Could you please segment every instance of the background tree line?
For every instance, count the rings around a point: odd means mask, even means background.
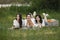
[[[33,11],[39,11],[43,9],[43,10],[55,10],[55,11],[60,10],[60,0],[0,0],[0,4],[20,3],[20,4],[25,4],[26,3],[31,5],[30,7],[27,7],[27,10],[31,12],[33,12]],[[23,7],[22,10],[23,10],[23,8],[25,8],[26,9],[26,7]]]
[[[32,0],[32,5],[31,5],[33,10],[38,10],[45,9],[56,10],[56,11],[60,9],[60,0]]]

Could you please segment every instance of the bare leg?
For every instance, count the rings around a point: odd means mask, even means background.
[[[46,15],[45,17],[44,15],[44,21],[47,22],[48,22],[47,19]]]
[[[43,13],[45,25],[49,25],[48,24],[47,18],[48,14]]]

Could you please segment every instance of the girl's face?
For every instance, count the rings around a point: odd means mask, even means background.
[[[20,18],[18,14],[17,16],[17,20],[21,19]]]
[[[40,20],[39,16],[37,16],[36,19],[38,22]]]
[[[30,15],[27,15],[27,20],[30,20],[31,19]]]

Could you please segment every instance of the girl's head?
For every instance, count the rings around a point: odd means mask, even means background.
[[[26,17],[26,19],[29,19],[27,20],[31,19],[31,15],[29,14],[27,14]]]
[[[17,14],[17,20],[19,20],[21,16],[20,14]]]
[[[42,23],[42,19],[40,15],[36,15],[35,18],[36,24],[39,20],[40,23]]]
[[[18,21],[20,25],[20,29],[22,26],[22,15],[21,14],[17,14],[17,18],[16,18]]]

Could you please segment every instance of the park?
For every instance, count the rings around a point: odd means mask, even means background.
[[[4,0],[0,2],[0,7],[1,5],[0,10],[0,40],[60,40],[60,0],[18,0],[15,1],[13,0],[14,1],[10,0],[6,1],[8,0]],[[36,14],[40,14],[43,18],[42,13],[44,13],[49,14],[48,19],[54,19],[58,21],[59,22],[53,22],[58,24],[56,25],[54,25],[50,24],[52,25],[42,27],[38,29],[39,28],[33,29],[17,29],[9,30],[8,28],[12,27],[13,23],[13,21],[15,18],[17,13],[21,13],[24,20],[26,18],[26,14],[30,13],[34,13],[32,12],[36,11]],[[8,5],[7,6],[7,4],[8,4]],[[10,6],[9,7],[9,5],[10,5]]]

